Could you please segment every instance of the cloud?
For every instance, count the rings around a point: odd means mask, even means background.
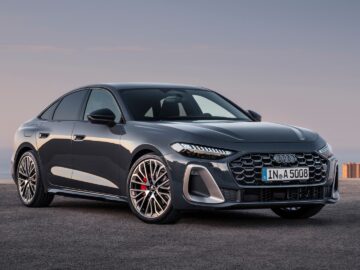
[[[110,53],[117,52],[142,52],[147,51],[150,49],[140,46],[110,46],[108,47],[97,47],[89,48],[88,50],[92,51],[103,52],[112,52]]]
[[[0,52],[21,52],[42,53],[55,53],[53,52],[60,53],[65,53],[73,51],[73,49],[69,48],[51,45],[31,44],[0,44]]]
[[[179,53],[215,53],[238,54],[242,54],[247,55],[264,53],[262,54],[277,53],[299,53],[302,51],[290,50],[281,50],[277,51],[272,49],[262,49],[246,48],[238,49],[240,48],[215,47],[208,44],[190,44],[178,47],[156,47],[152,48],[139,45],[120,45],[79,47],[61,46],[46,44],[0,44],[0,52],[9,52],[32,53],[79,53],[83,52],[106,53],[140,53],[152,51],[159,51],[162,53],[172,53],[170,54]]]
[[[140,46],[106,46],[94,47],[80,48],[82,49],[76,48],[72,48],[68,47],[51,45],[47,44],[0,44],[0,52],[15,52],[38,53],[60,53],[79,52],[83,51],[111,53],[122,52],[136,53],[143,52],[150,50],[151,49]]]

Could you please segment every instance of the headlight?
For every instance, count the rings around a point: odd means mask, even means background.
[[[319,150],[318,151],[319,154],[325,158],[329,158],[333,156],[333,154],[332,147],[328,144],[327,143],[324,147]]]
[[[218,159],[229,156],[234,153],[233,152],[228,150],[217,148],[205,146],[191,144],[183,143],[175,143],[170,146],[177,152],[187,156],[200,158],[211,159]]]

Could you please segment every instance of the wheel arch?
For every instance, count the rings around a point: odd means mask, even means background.
[[[18,147],[14,156],[14,161],[12,169],[12,173],[14,181],[16,181],[16,169],[20,160],[21,156],[25,153],[29,151],[33,151],[36,152],[36,151],[35,147],[31,144],[27,142],[23,143]]]
[[[129,158],[128,156],[127,161],[123,168],[124,170],[121,179],[127,180],[125,181],[121,181],[121,183],[119,183],[121,193],[125,196],[127,196],[127,181],[132,167],[137,160],[141,157],[147,154],[154,154],[159,156],[163,156],[163,153],[158,148],[153,145],[149,144],[142,144],[137,146],[134,150],[130,151]]]
[[[128,167],[128,170],[130,170],[132,166],[135,162],[137,160],[142,156],[148,154],[152,153],[156,154],[160,156],[164,156],[163,155],[160,150],[155,147],[155,146],[147,144],[139,146],[133,151],[130,163]]]

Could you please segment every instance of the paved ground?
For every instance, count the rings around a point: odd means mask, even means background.
[[[115,204],[57,197],[50,208],[30,209],[22,206],[17,196],[14,184],[0,184],[0,269],[115,269],[141,268],[166,269],[179,268],[200,269],[360,269],[360,181],[343,181],[341,185],[342,191],[342,201],[336,205],[326,207],[317,217],[308,220],[298,221],[283,220],[266,210],[188,213],[177,224],[157,226],[144,224],[134,217],[127,206]]]

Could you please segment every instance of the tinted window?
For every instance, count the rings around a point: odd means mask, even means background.
[[[119,90],[125,105],[132,115],[135,120],[144,121],[169,120],[173,121],[178,120],[230,120],[251,121],[247,115],[219,95],[211,91],[192,89],[130,89],[128,90]]]
[[[59,102],[56,102],[50,106],[46,111],[44,111],[40,117],[41,119],[46,120],[52,120],[53,115],[56,108],[58,106]]]
[[[197,95],[193,95],[194,98],[201,110],[203,114],[211,115],[217,117],[236,118],[235,115],[230,112],[223,107],[207,98],[202,96]]]
[[[112,94],[106,90],[102,89],[93,89],[91,93],[85,112],[84,116],[84,120],[88,120],[88,115],[97,110],[104,109],[109,109],[115,114],[116,118],[115,117],[115,122],[119,122],[121,117],[121,113],[118,105]]]
[[[79,120],[80,110],[81,110],[84,99],[87,92],[87,90],[82,90],[68,95],[64,97],[59,105],[56,110],[53,119],[56,120],[64,120],[71,121]]]

